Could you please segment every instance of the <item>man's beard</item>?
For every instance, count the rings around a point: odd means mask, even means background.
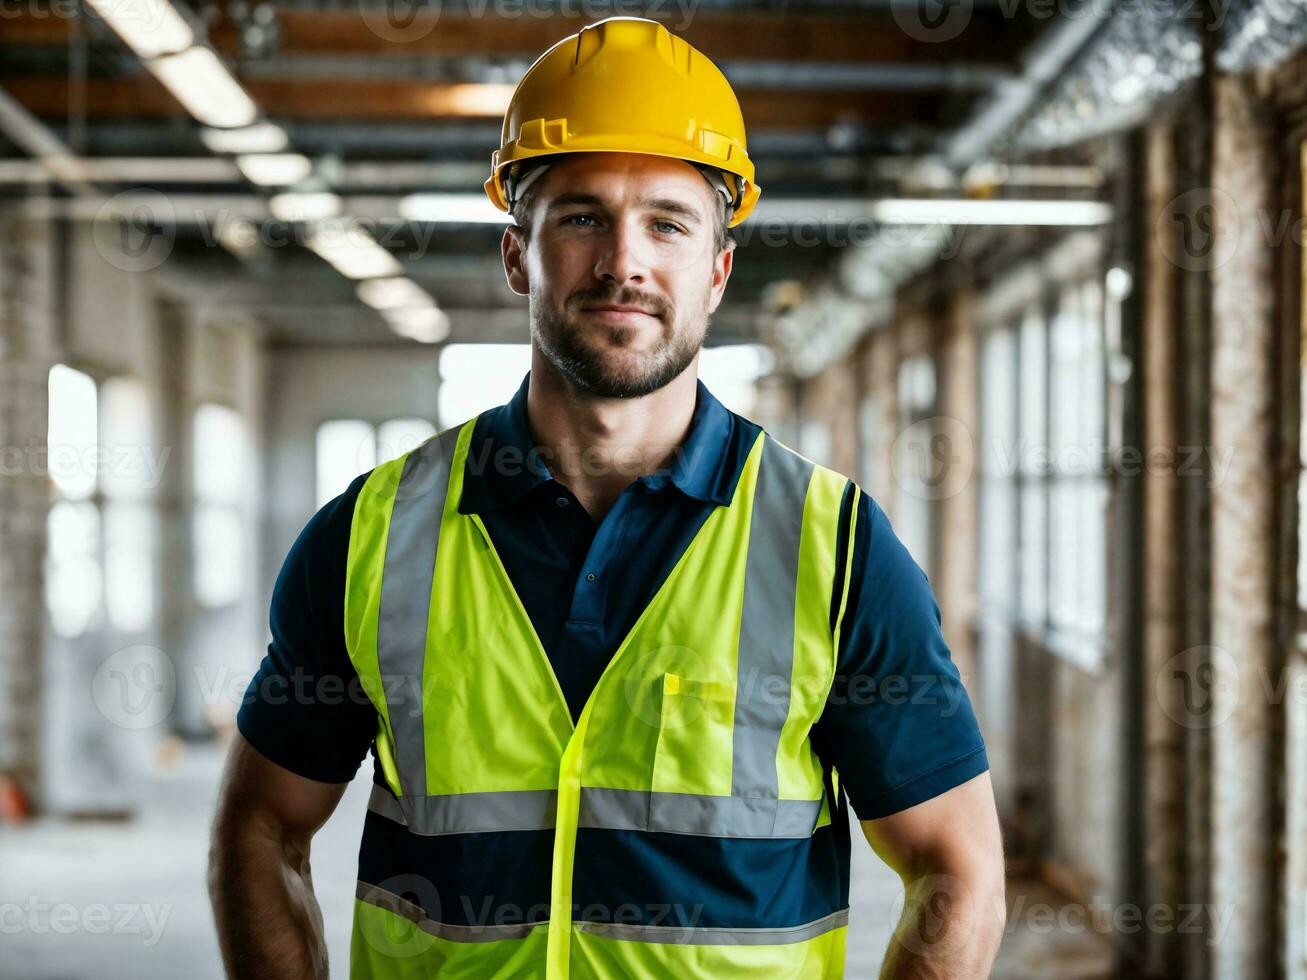
[[[555,311],[533,290],[530,296],[531,335],[544,356],[578,390],[600,398],[639,398],[661,389],[685,371],[701,348],[707,331],[707,315],[704,311],[704,330],[677,329],[676,310],[663,301],[625,290],[613,291],[600,289],[572,295],[579,305],[637,305],[653,311],[662,336],[652,349],[636,354],[629,348],[643,328],[594,322],[585,325],[565,312]]]

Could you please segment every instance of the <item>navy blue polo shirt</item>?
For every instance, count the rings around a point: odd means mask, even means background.
[[[511,448],[521,467],[467,467],[460,513],[479,513],[538,634],[575,719],[612,654],[713,509],[728,504],[759,426],[725,408],[700,381],[688,439],[665,471],[637,478],[597,523],[566,486],[554,479],[535,452],[527,416],[528,373],[512,400],[477,417],[471,455]],[[968,699],[941,633],[939,611],[927,579],[895,535],[882,509],[864,493],[859,499],[846,613],[840,639],[837,676],[821,718],[810,736],[824,766],[835,767],[858,818],[875,819],[921,803],[988,770],[985,748]],[[310,519],[290,550],[275,585],[270,614],[272,641],[239,711],[238,728],[266,758],[301,776],[324,782],[349,782],[372,744],[378,723],[347,654],[343,623],[346,562],[353,509],[366,473]],[[756,861],[749,841],[717,842],[708,861]],[[399,843],[369,845],[370,836],[389,833],[370,813],[359,873],[367,880],[369,852],[393,851]],[[841,525],[847,527],[854,494],[851,482],[845,492]],[[545,897],[550,831],[541,841]],[[832,619],[836,614],[842,582],[837,581],[832,597]],[[451,846],[448,839],[428,838],[421,847]],[[438,863],[439,853],[414,858]]]

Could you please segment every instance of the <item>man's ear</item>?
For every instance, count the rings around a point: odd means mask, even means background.
[[[736,244],[733,239],[729,239],[721,252],[714,257],[709,303],[709,313],[715,312],[723,299],[726,286],[733,269],[733,254]]]
[[[529,295],[529,281],[526,268],[526,244],[522,228],[516,225],[509,225],[505,229],[501,242],[501,250],[507,282],[510,287],[516,294],[524,296]]]

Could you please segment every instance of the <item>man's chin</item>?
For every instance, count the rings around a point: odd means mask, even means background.
[[[568,372],[574,384],[587,393],[602,398],[634,398],[644,396],[663,387],[671,380],[661,365],[641,359],[632,360],[629,356],[597,356],[573,359]]]
[[[580,323],[569,319],[562,330],[534,329],[542,350],[574,387],[595,397],[628,399],[642,397],[667,386],[680,372],[673,361],[681,361],[681,371],[691,361],[694,352],[686,352],[683,358],[677,357],[675,350],[667,346],[659,321],[650,321],[660,326],[657,331],[642,328],[614,327],[582,319]]]

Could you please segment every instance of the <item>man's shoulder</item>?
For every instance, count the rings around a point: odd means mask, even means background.
[[[291,556],[301,563],[316,564],[318,559],[328,556],[333,557],[345,555],[348,551],[354,512],[360,494],[366,482],[374,471],[369,470],[354,478],[345,490],[321,506],[304,526],[291,550]]]

